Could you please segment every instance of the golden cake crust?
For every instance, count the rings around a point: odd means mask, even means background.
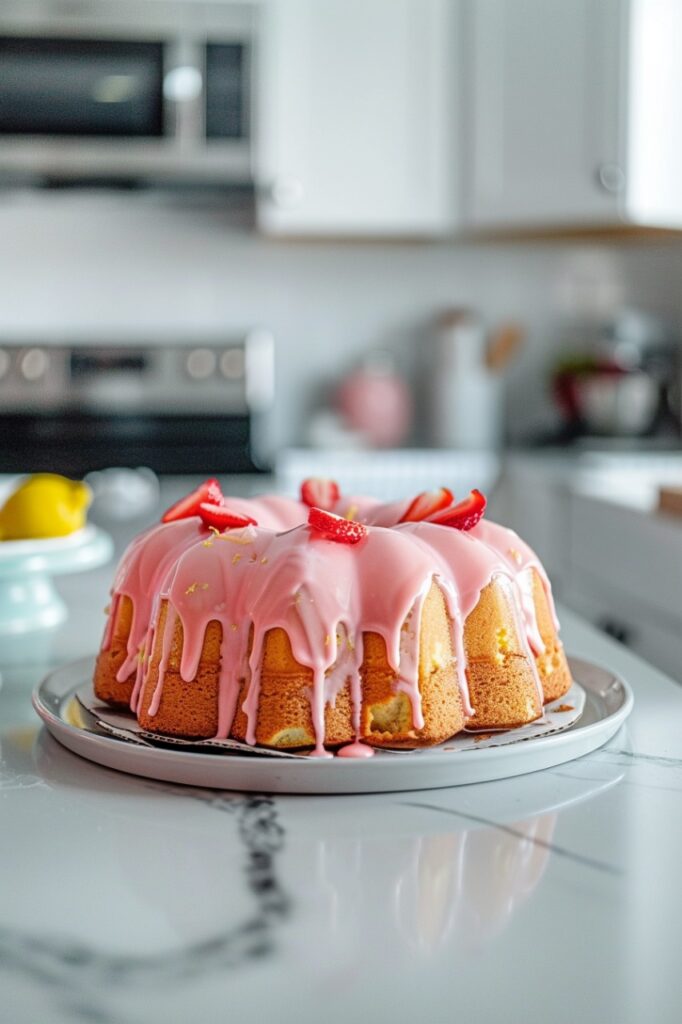
[[[138,720],[143,729],[167,735],[191,738],[210,738],[216,734],[218,722],[218,669],[220,661],[221,626],[216,622],[210,622],[204,637],[201,660],[195,677],[190,683],[181,678],[180,669],[183,645],[183,631],[181,621],[175,620],[168,661],[163,681],[163,690],[156,714],[151,713],[158,680],[168,614],[168,602],[164,601],[161,606],[151,658],[138,699]]]
[[[468,725],[475,729],[498,729],[513,728],[537,719],[542,713],[542,703],[532,666],[524,646],[508,583],[504,578],[498,577],[485,587],[476,606],[467,618],[464,629],[464,643],[467,656],[467,676],[474,715]]]
[[[133,605],[130,597],[124,596],[118,602],[113,612],[112,635],[110,646],[99,653],[96,664],[94,678],[94,692],[99,699],[113,706],[126,707],[130,704],[135,678],[135,672],[121,683],[116,676],[127,658],[127,644],[133,617]]]

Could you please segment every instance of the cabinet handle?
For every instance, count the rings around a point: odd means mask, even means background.
[[[625,186],[625,174],[622,168],[616,163],[606,162],[599,165],[597,169],[596,176],[598,184],[606,191],[610,193],[616,194],[622,191]]]
[[[274,205],[283,209],[292,209],[299,205],[303,201],[305,191],[302,182],[297,177],[289,175],[281,175],[276,177],[269,189],[270,198]]]

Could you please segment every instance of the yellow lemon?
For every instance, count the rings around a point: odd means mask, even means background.
[[[45,473],[32,476],[24,480],[8,499],[0,511],[0,540],[38,539],[65,536],[85,526],[87,510],[93,498],[90,489],[84,482],[73,481],[58,475]]]

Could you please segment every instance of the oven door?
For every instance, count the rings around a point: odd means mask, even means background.
[[[19,413],[0,415],[0,473],[55,472],[78,479],[90,471],[119,467],[131,468],[146,467],[163,474],[256,473],[266,468],[256,462],[253,451],[252,422],[248,415],[183,415],[99,414],[70,410],[55,414]]]

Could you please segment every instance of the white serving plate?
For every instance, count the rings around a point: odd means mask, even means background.
[[[311,794],[368,793],[434,789],[502,779],[547,768],[578,758],[602,746],[614,735],[633,709],[633,694],[628,684],[610,671],[580,659],[569,659],[574,679],[587,691],[583,717],[566,731],[502,746],[454,751],[447,756],[440,750],[389,754],[368,759],[274,758],[249,754],[195,752],[139,746],[103,732],[76,699],[75,693],[92,675],[94,660],[87,657],[50,673],[33,693],[33,705],[52,735],[63,745],[86,759],[134,775],[195,786],[246,791]]]

